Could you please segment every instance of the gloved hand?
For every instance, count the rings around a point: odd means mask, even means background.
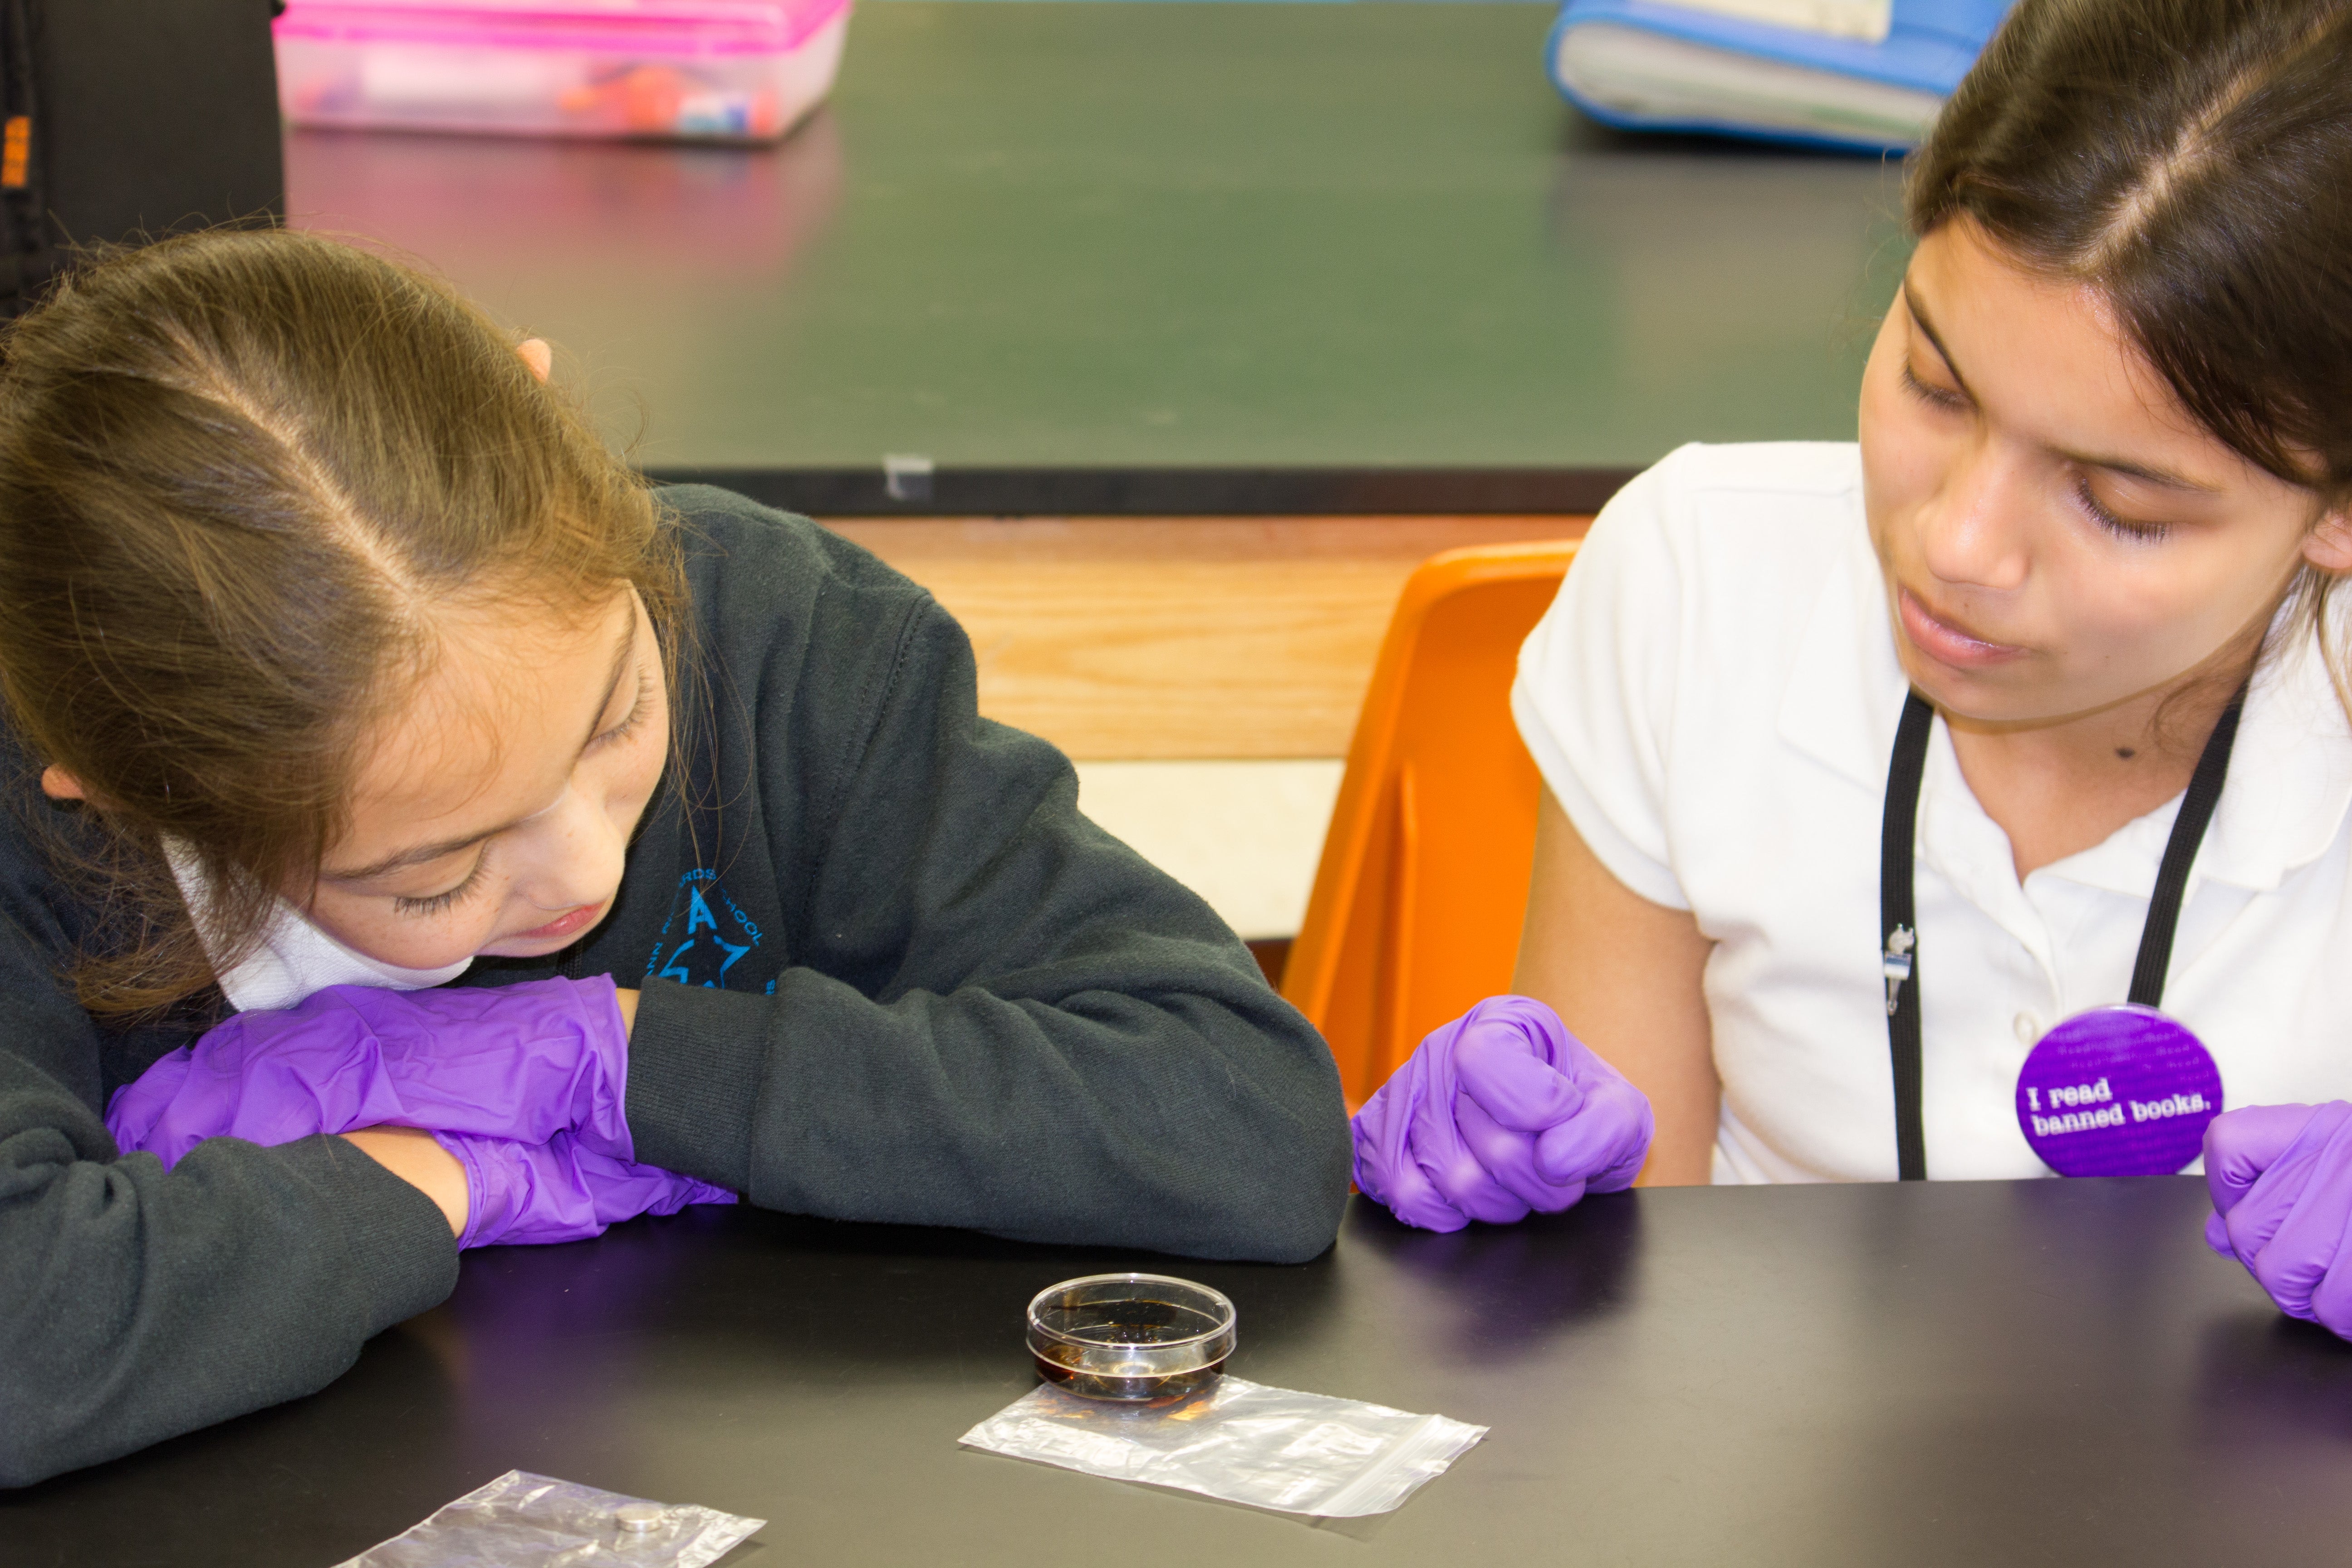
[[[2320,1106],[2293,1105],[2250,1107],[2219,1115],[2207,1127],[2204,1147],[2205,1173],[2215,1210],[2206,1225],[2206,1241],[2218,1253],[2239,1259],[2287,1315],[2318,1322],[2341,1337],[2352,1339],[2352,1104],[2336,1100]]]
[[[635,1163],[623,1108],[627,1036],[609,976],[576,982],[558,978],[506,987],[403,991],[355,986],[329,987],[289,1010],[241,1013],[158,1063],[113,1098],[106,1121],[121,1149],[152,1152],[169,1168],[205,1138],[230,1135],[266,1145],[388,1123],[426,1129],[467,1166],[470,1246],[503,1234],[516,1239],[551,1240],[597,1234],[609,1221],[653,1208],[666,1214],[687,1203],[734,1201],[723,1189]]]
[[[1463,1017],[1433,1031],[1352,1120],[1356,1185],[1411,1225],[1437,1231],[1457,1231],[1473,1219],[1500,1224],[1570,1207],[1587,1192],[1612,1192],[1631,1185],[1643,1163],[1654,1131],[1653,1110],[1643,1093],[1573,1037],[1547,1005],[1525,996],[1503,995],[1482,1002]]]
[[[457,1245],[462,1249],[479,1246],[549,1244],[596,1237],[610,1224],[646,1214],[669,1215],[692,1203],[735,1203],[734,1194],[693,1179],[594,1152],[563,1131],[540,1145],[467,1134],[435,1132],[436,1141],[462,1163],[467,1172],[469,1205],[467,1226]]]
[[[238,1013],[187,1047],[163,1058],[114,1097],[106,1119],[120,1145],[154,1152],[169,1168],[201,1139],[228,1134],[268,1145],[315,1133],[388,1123],[543,1144],[559,1130],[572,1132],[587,1147],[626,1161],[635,1153],[621,1110],[628,1037],[609,975],[577,982],[558,978],[505,987],[403,991],[351,985],[328,987],[288,1010]]]

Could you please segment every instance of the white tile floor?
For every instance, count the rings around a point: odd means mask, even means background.
[[[1339,759],[1309,760],[1078,762],[1081,808],[1088,816],[1202,896],[1246,940],[1294,936],[1303,916],[1343,770]]]

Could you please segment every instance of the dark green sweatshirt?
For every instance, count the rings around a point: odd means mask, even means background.
[[[547,961],[480,960],[458,984],[604,973],[644,991],[629,1053],[625,1109],[638,1159],[733,1188],[759,1205],[822,1216],[969,1227],[1006,1237],[1270,1261],[1305,1260],[1331,1243],[1348,1188],[1347,1128],[1333,1061],[1308,1025],[1265,985],[1248,952],[1202,901],[1077,814],[1074,770],[1050,744],[976,716],[973,656],[961,628],[924,591],[836,536],[724,492],[694,487],[664,492],[688,540],[698,679],[679,693],[686,745],[635,841],[614,913],[573,949]],[[351,1364],[367,1337],[443,1300],[458,1271],[452,1237],[434,1205],[337,1138],[273,1147],[213,1139],[166,1174],[152,1155],[121,1156],[100,1120],[110,1095],[203,1028],[208,1014],[129,1032],[95,1025],[57,978],[94,920],[27,826],[0,826],[0,1485],[22,1484],[321,1387]],[[23,806],[44,810],[21,766]]]

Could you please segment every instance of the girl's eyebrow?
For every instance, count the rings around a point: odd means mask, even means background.
[[[600,731],[604,715],[611,706],[636,646],[637,633],[637,619],[633,600],[628,626],[615,651],[606,688],[592,714],[588,731],[580,747],[583,752]]]
[[[1903,284],[1902,294],[1908,315],[1932,345],[1961,391],[1973,400],[1974,395],[1950,353],[1932,324],[1910,281],[1906,279]]]
[[[412,847],[396,853],[371,865],[348,870],[322,870],[320,875],[326,879],[347,882],[368,881],[411,865],[425,864],[467,848],[514,826],[517,822],[510,822],[457,838]]]
[[[404,868],[434,861],[466,849],[508,830],[539,814],[532,813],[472,833],[402,850],[366,866],[346,870],[320,870],[320,877],[341,882],[365,882]],[[616,650],[606,687],[591,717],[589,731],[580,748],[583,751],[594,739],[624,677],[637,639],[637,620],[633,604],[629,626]]]
[[[2218,487],[2195,481],[2177,473],[2121,458],[2099,456],[2053,448],[2055,455],[2078,466],[2104,469],[2165,489],[2197,494],[2218,494]],[[1935,330],[1906,278],[1901,291],[1910,318],[1932,345],[1964,394],[1975,397],[1949,352]]]
[[[2095,468],[2123,475],[2159,488],[2194,494],[2219,494],[2219,487],[2201,483],[2175,473],[2118,458],[2102,457],[2060,450],[2057,455],[2081,467]]]

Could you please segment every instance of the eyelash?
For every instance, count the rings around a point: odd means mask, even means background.
[[[398,915],[425,918],[444,913],[477,889],[488,859],[487,848],[462,883],[441,893],[422,898],[394,897],[394,910]],[[650,677],[641,669],[637,694],[630,712],[615,726],[591,739],[591,749],[626,739],[639,728],[648,708],[651,687]]]
[[[2168,524],[2134,522],[2121,518],[2099,502],[2090,489],[2087,480],[2078,476],[2075,480],[2075,500],[2094,522],[2118,537],[2133,542],[2152,543],[2161,540],[2170,532]],[[1939,409],[1952,411],[1967,407],[1967,399],[1950,391],[1927,385],[1918,379],[1907,363],[1901,367],[1900,381],[1906,390],[1922,401]]]
[[[641,668],[636,696],[630,710],[619,723],[592,739],[589,746],[593,749],[626,739],[640,727],[648,708],[651,690],[651,676]]]
[[[457,886],[439,894],[421,898],[395,897],[394,901],[395,913],[402,916],[430,917],[444,913],[474,890],[479,883],[488,859],[488,852],[486,847],[465,879]]]
[[[1967,408],[1967,399],[1953,391],[1930,386],[1919,380],[1906,362],[1900,369],[1900,381],[1905,389],[1920,400],[1941,410],[1955,411]]]
[[[2132,542],[2155,543],[2168,535],[2169,526],[2166,524],[2136,522],[2120,518],[2097,500],[2085,479],[2078,476],[2075,480],[2075,495],[2077,501],[2097,524],[2116,536]]]

